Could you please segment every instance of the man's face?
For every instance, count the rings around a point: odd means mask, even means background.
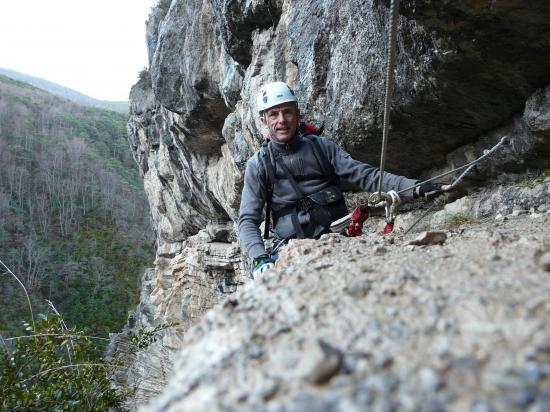
[[[269,109],[261,118],[262,123],[268,127],[271,134],[278,142],[285,143],[294,138],[299,122],[299,111],[297,105],[294,103],[284,103]]]

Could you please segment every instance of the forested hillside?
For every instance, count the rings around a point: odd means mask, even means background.
[[[124,324],[128,310],[136,304],[139,288],[138,281],[143,268],[152,261],[152,243],[147,204],[137,170],[126,142],[126,116],[115,112],[81,106],[50,94],[27,84],[0,75],[0,258],[19,278],[30,292],[36,310],[43,309],[50,299],[69,325],[88,329],[95,334],[118,330]],[[14,333],[29,314],[23,292],[14,280],[2,269],[0,285],[0,333]]]

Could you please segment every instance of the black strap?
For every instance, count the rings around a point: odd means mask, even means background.
[[[275,174],[272,163],[271,159],[267,159],[268,155],[271,158],[268,144],[264,144],[261,149],[261,158],[264,165],[265,170],[267,178],[266,191],[266,209],[265,213],[266,217],[264,229],[264,239],[269,239],[269,231],[271,223],[272,201],[274,186],[275,178]]]
[[[261,150],[263,163],[266,170],[267,175],[268,179],[268,184],[273,190],[274,183],[276,179],[275,174],[273,163],[273,158],[270,147],[268,142],[263,145]]]
[[[264,235],[264,239],[268,239],[269,237],[269,231],[271,224],[271,211],[272,195],[272,191],[267,190],[267,193],[265,218]]]
[[[302,239],[306,238],[305,237],[303,230],[299,221],[298,214],[295,212],[291,214],[291,218],[293,225],[297,238]]]
[[[319,164],[324,175],[328,178],[330,182],[334,183],[338,181],[338,179],[331,164],[326,156],[323,151],[317,137],[313,135],[307,135],[303,137],[305,137],[312,143],[313,153],[316,159]]]

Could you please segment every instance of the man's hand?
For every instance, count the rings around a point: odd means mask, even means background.
[[[262,274],[268,270],[272,269],[274,267],[274,263],[269,257],[265,256],[261,256],[256,259],[254,259],[253,263],[253,267],[252,274],[254,275],[258,275]]]
[[[435,182],[427,182],[422,184],[414,189],[413,196],[414,198],[423,197],[428,197],[433,194],[440,191],[446,191],[450,189],[451,185],[444,184]]]

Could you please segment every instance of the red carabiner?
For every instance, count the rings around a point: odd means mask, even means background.
[[[353,237],[360,236],[363,234],[362,230],[364,223],[369,217],[368,208],[367,206],[357,206],[353,213],[352,212],[351,221],[347,229],[348,236]]]

